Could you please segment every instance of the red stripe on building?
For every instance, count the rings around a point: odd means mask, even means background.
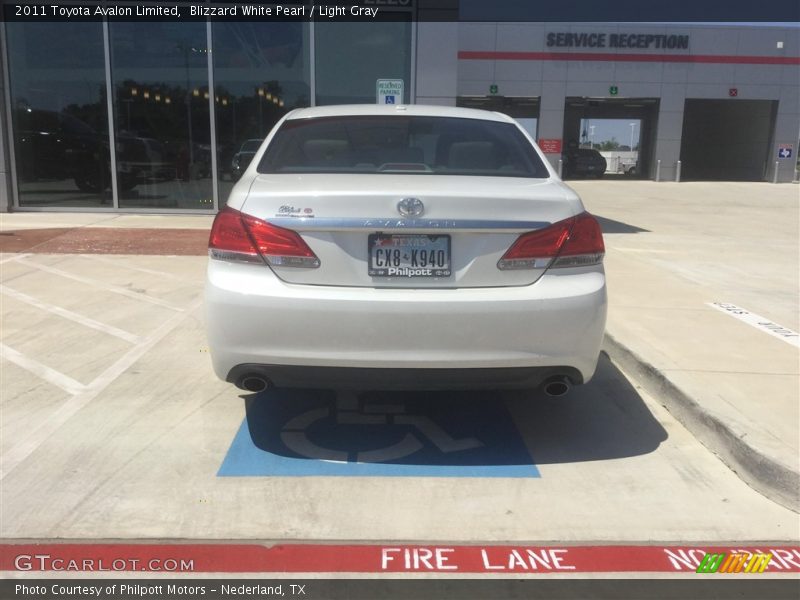
[[[255,544],[49,544],[0,544],[0,570],[8,572],[116,572],[225,573],[376,573],[431,572],[454,573],[525,573],[694,572],[706,553],[750,552],[773,554],[767,572],[800,573],[800,547],[765,544],[758,546],[541,546],[509,545],[392,545],[285,544],[271,546]]]
[[[506,51],[458,51],[458,58],[464,60],[509,60],[532,61],[590,61],[613,62],[659,62],[682,63],[718,64],[775,65],[800,65],[800,57],[772,56],[701,55],[671,54],[634,54],[571,52],[528,52]]]

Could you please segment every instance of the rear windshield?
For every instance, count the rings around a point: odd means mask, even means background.
[[[270,143],[258,167],[258,173],[401,173],[546,178],[549,174],[535,150],[514,124],[474,119],[403,116],[349,116],[286,120]]]

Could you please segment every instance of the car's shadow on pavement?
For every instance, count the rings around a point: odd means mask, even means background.
[[[537,464],[565,463],[612,459],[643,455],[654,451],[669,435],[652,414],[637,391],[603,352],[593,379],[586,385],[573,388],[569,395],[562,398],[545,398],[541,394],[517,393],[507,394],[508,406]]]
[[[262,465],[260,473],[283,474],[292,459],[325,465],[416,466],[432,467],[432,471],[396,474],[458,475],[457,470],[435,471],[444,467],[463,469],[464,476],[536,476],[535,464],[577,462],[638,456],[654,451],[668,436],[630,384],[603,354],[594,379],[589,385],[576,387],[564,398],[549,398],[539,391],[501,392],[349,392],[329,390],[297,390],[275,389],[245,396],[246,422],[233,446],[248,444],[251,461],[283,461],[279,470]],[[302,474],[325,474],[325,468],[308,470],[307,464]]]
[[[252,444],[259,450],[274,456],[330,463],[341,463],[377,466],[417,465],[432,469],[455,466],[469,468],[518,466],[526,468],[527,476],[537,476],[534,462],[505,405],[504,396],[497,392],[354,392],[327,390],[296,390],[269,390],[246,398],[246,425]],[[418,474],[456,475],[452,472],[427,472]],[[508,476],[520,476],[509,471]]]
[[[620,234],[643,233],[649,233],[649,230],[633,225],[619,221],[603,217],[597,215],[593,215],[599,223],[604,234]]]

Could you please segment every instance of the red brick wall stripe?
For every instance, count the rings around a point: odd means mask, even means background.
[[[717,55],[669,54],[644,54],[572,52],[532,52],[510,51],[474,51],[460,50],[457,57],[462,60],[513,60],[536,61],[590,61],[613,62],[656,62],[710,64],[774,65],[800,65],[800,57],[788,56],[751,56]]]

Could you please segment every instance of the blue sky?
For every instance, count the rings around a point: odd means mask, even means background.
[[[633,140],[634,148],[638,143],[640,134],[641,124],[640,120],[636,119],[586,119],[581,122],[582,134],[584,127],[588,137],[593,131],[592,142],[597,143],[615,138],[622,145],[630,145],[632,128],[633,130]],[[633,129],[630,124],[634,124]],[[593,125],[594,129],[590,129]]]

